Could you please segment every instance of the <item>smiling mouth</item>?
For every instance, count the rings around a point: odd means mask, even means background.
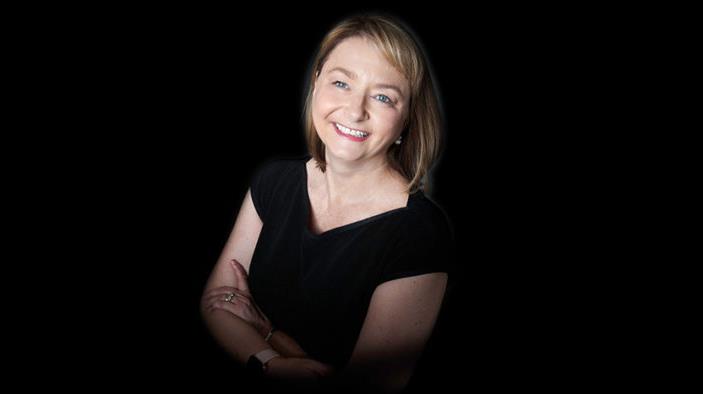
[[[336,131],[346,137],[350,137],[351,139],[359,141],[360,140],[365,140],[370,134],[370,133],[363,131],[349,128],[341,124],[334,122],[334,124]]]

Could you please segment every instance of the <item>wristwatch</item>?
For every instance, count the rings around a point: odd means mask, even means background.
[[[250,371],[257,375],[264,375],[268,368],[267,363],[272,359],[281,355],[273,349],[267,349],[251,355],[248,360],[246,367]]]

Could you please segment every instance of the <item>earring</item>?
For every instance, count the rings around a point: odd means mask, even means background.
[[[396,145],[400,145],[402,141],[402,136],[400,136],[395,142]]]

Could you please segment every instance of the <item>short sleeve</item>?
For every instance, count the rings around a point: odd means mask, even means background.
[[[252,200],[257,213],[262,221],[265,221],[267,214],[272,203],[272,199],[274,195],[274,191],[276,175],[276,167],[275,163],[268,162],[255,169],[251,177],[250,187]]]
[[[445,214],[435,206],[431,212],[413,220],[403,227],[399,242],[388,257],[382,271],[379,283],[396,279],[435,272],[445,272],[449,274],[452,270],[455,244],[452,228]]]

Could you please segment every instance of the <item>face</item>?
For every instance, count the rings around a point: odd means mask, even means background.
[[[385,160],[387,150],[401,134],[408,113],[409,84],[402,74],[390,64],[372,42],[360,37],[353,37],[344,40],[332,51],[315,81],[312,103],[312,116],[314,125],[318,135],[325,145],[327,160],[359,161],[364,160]]]

